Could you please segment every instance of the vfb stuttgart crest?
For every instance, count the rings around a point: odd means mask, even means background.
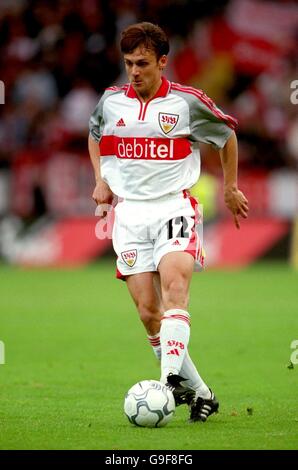
[[[161,113],[160,111],[159,116],[159,124],[164,133],[167,134],[174,129],[179,119],[179,115],[175,114],[165,113]]]
[[[121,252],[121,255],[123,260],[129,267],[133,267],[136,261],[137,257],[137,250],[135,249],[127,251],[124,252]]]

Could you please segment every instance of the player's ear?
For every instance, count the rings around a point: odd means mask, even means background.
[[[166,67],[167,63],[167,57],[166,55],[162,55],[159,60],[159,62],[158,60],[160,70],[162,70]]]

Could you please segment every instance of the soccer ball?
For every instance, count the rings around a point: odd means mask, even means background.
[[[144,380],[133,385],[128,391],[125,397],[124,404],[124,411],[129,421],[135,425],[145,427],[161,427],[170,422],[174,414],[175,408],[175,402],[173,394],[163,383],[155,380]]]

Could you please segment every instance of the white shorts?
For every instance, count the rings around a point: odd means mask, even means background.
[[[115,206],[115,217],[113,231],[113,246],[117,256],[117,278],[124,279],[128,275],[139,273],[157,271],[161,259],[166,253],[181,251],[190,253],[195,259],[195,271],[200,271],[204,263],[204,258],[202,244],[202,217],[197,200],[189,195],[188,190],[158,198],[158,199],[141,201],[135,200],[124,200]]]

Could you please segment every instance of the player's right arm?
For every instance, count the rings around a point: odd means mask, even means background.
[[[102,204],[111,204],[113,200],[114,195],[107,183],[102,179],[100,169],[100,155],[98,141],[97,143],[89,133],[88,142],[88,146],[90,158],[93,167],[95,179],[95,187],[92,196],[93,200],[95,201],[97,205]]]
[[[89,153],[94,172],[95,180],[95,187],[92,196],[97,205],[102,204],[111,204],[113,200],[114,195],[109,186],[104,180],[101,175],[100,154],[99,143],[102,136],[104,126],[103,109],[103,105],[105,97],[105,93],[98,103],[95,109],[90,118],[89,123],[89,129],[90,131],[88,141],[88,145]]]

